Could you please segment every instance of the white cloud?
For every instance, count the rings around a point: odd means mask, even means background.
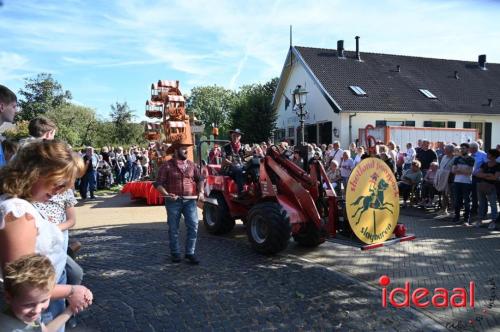
[[[2,81],[19,80],[25,76],[27,72],[27,67],[29,63],[28,58],[16,53],[0,51],[0,77]]]

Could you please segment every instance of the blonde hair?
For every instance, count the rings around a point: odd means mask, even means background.
[[[42,140],[31,142],[22,147],[17,153],[15,157],[4,167],[0,169],[0,192],[11,196],[15,196],[29,200],[31,197],[31,190],[35,182],[42,178],[52,185],[63,180],[68,184],[60,192],[71,188],[76,178],[84,174],[85,168],[82,158],[77,154],[72,151],[66,143],[55,140]]]
[[[14,261],[7,264],[4,269],[4,290],[14,297],[19,295],[21,288],[27,286],[31,288],[41,289],[51,291],[55,285],[56,274],[53,266],[50,260],[45,256],[38,254],[31,254],[22,257]]]

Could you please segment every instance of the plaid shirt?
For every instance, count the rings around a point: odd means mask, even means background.
[[[197,196],[197,184],[203,180],[198,169],[192,161],[188,160],[183,161],[175,159],[171,159],[162,164],[159,170],[155,186],[162,185],[169,194],[174,194],[178,196]]]

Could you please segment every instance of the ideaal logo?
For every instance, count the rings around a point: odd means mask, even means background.
[[[416,308],[424,308],[432,305],[434,308],[446,308],[450,306],[458,308],[461,307],[467,307],[474,308],[475,302],[474,293],[475,289],[475,285],[473,281],[469,281],[469,288],[454,288],[450,291],[444,288],[436,288],[432,291],[426,288],[420,287],[413,290],[411,288],[410,282],[406,280],[404,288],[398,287],[388,291],[387,287],[390,283],[390,278],[385,275],[380,277],[379,282],[382,287],[382,306],[387,308],[388,302],[394,307],[397,308],[410,307],[410,301]],[[399,295],[403,295],[403,299],[400,303],[395,299]]]

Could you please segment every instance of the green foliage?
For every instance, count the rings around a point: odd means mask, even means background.
[[[278,78],[275,78],[264,84],[254,84],[241,87],[237,95],[237,99],[231,117],[231,123],[234,128],[240,128],[245,134],[241,140],[247,143],[259,143],[262,141],[267,141],[271,136],[272,131],[274,130],[277,117],[276,111],[272,109],[271,103],[273,95],[278,83]]]
[[[16,120],[25,120],[29,121],[34,118],[40,115],[43,115],[65,105],[72,97],[70,92],[63,90],[62,86],[53,78],[51,74],[41,73],[36,76],[36,78],[25,78],[25,87],[19,91],[20,98],[19,103],[21,110],[16,116]]]
[[[109,129],[111,129],[113,133],[112,142],[118,144],[122,145],[129,144],[137,138],[137,134],[134,129],[135,127],[132,122],[134,116],[133,112],[125,101],[123,104],[116,102],[115,105],[111,105],[111,111],[110,116],[112,120],[113,127]]]
[[[187,102],[187,112],[194,115],[197,119],[202,121],[205,126],[205,133],[210,135],[213,126],[219,127],[219,132],[222,137],[227,137],[227,133],[230,128],[230,114],[234,106],[236,95],[234,91],[214,85],[215,86],[208,86],[194,87],[191,91],[191,95]]]
[[[29,132],[28,127],[29,122],[27,121],[18,121],[16,125],[16,127],[7,130],[3,132],[3,136],[4,136],[9,139],[19,140],[20,139],[25,138],[29,136]]]
[[[97,127],[98,122],[95,111],[93,109],[86,107],[69,103],[67,103],[62,106],[47,112],[46,116],[52,119],[56,124],[58,128],[56,134],[56,138],[63,140],[73,146],[83,146],[92,144],[92,140],[99,131]]]

